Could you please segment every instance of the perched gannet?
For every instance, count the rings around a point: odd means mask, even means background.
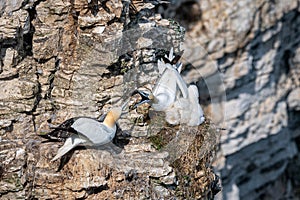
[[[114,138],[116,131],[116,122],[120,117],[122,113],[122,107],[117,107],[110,110],[105,117],[103,123],[95,119],[86,117],[82,117],[72,118],[68,120],[63,123],[53,131],[46,135],[39,135],[45,138],[52,140],[56,140],[65,141],[64,145],[58,150],[57,155],[50,161],[54,161],[56,160],[64,155],[72,149],[79,145],[95,146],[102,145],[109,143]]]
[[[188,92],[187,87],[184,81],[180,75],[180,72],[182,67],[181,63],[172,64],[176,59],[176,63],[178,58],[178,57],[173,56],[173,47],[170,52],[169,57],[165,56],[162,60],[158,60],[158,68],[161,75],[154,87],[152,93],[147,93],[139,90],[135,91],[142,96],[142,101],[138,103],[135,107],[144,103],[150,103],[154,110],[159,111],[164,111],[175,102],[176,96],[179,88],[181,93],[184,98],[188,98]],[[166,59],[166,62],[162,61]]]
[[[182,78],[180,74],[182,68],[182,64],[178,62],[178,56],[173,56],[173,47],[168,55],[170,56],[165,56],[162,60],[158,60],[158,68],[161,75],[154,87],[153,92],[151,93],[147,93],[139,90],[135,91],[141,95],[142,99],[135,107],[136,107],[144,103],[150,103],[152,108],[157,111],[164,111],[166,114],[166,121],[171,124],[187,123],[190,126],[195,126],[201,124],[205,119],[203,115],[203,111],[198,101],[199,95],[197,87],[194,84],[188,87]]]

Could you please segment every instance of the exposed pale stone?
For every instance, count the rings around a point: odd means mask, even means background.
[[[289,95],[287,99],[288,106],[290,110],[295,110],[299,111],[300,109],[300,88],[296,88],[292,90]]]
[[[251,98],[251,96],[245,93],[241,93],[238,99],[236,99],[226,102],[225,106],[226,118],[227,119],[234,119],[239,116],[244,114],[250,107],[251,103],[254,99]]]
[[[24,32],[23,33],[23,29],[28,31],[27,28],[28,30],[29,20],[30,20],[28,14],[25,10],[21,9],[19,10],[18,10],[9,14],[10,13],[6,13],[1,16],[1,20],[0,25],[1,29],[0,30],[0,39],[8,38],[11,39],[15,38],[17,36],[22,37]],[[19,39],[21,38],[17,38],[15,39]]]

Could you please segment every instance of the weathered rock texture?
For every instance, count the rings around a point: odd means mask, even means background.
[[[189,57],[189,60],[198,60],[200,67],[205,68],[204,61],[195,55],[203,55],[197,46],[202,46],[207,52],[209,56],[220,70],[210,72],[206,70],[206,74],[213,74],[222,73],[226,90],[225,112],[226,118],[226,130],[221,137],[220,158],[218,164],[222,181],[222,199],[300,199],[299,169],[300,131],[299,93],[300,83],[300,3],[296,0],[282,1],[278,0],[272,1],[263,1],[259,0],[251,1],[214,1],[179,1],[173,6],[163,11],[165,17],[174,16],[188,29],[187,33],[190,37],[191,44],[195,44],[193,57]],[[179,16],[174,11],[181,11]]]
[[[169,50],[172,45],[178,53],[184,32],[176,22],[161,19],[160,15],[151,14],[151,4],[131,6],[129,1],[111,0],[106,1],[66,0],[42,0],[26,1],[0,1],[0,156],[0,199],[164,199],[176,198],[212,199],[218,191],[217,178],[211,168],[219,133],[208,122],[198,127],[189,127],[181,126],[167,127],[159,113],[150,113],[143,107],[124,116],[120,121],[120,129],[113,145],[109,145],[103,149],[78,149],[60,161],[50,163],[61,143],[44,143],[38,135],[49,132],[51,127],[59,124],[71,117],[81,116],[98,117],[106,112],[114,105],[121,105],[133,90],[146,84],[151,85],[157,78],[156,59],[155,55],[159,53],[157,47]],[[164,41],[152,40],[159,37]]]

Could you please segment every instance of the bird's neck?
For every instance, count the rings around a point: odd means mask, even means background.
[[[108,112],[103,122],[104,125],[110,128],[114,128],[115,124],[116,124],[116,120],[112,112],[110,112],[112,111]]]
[[[113,128],[116,122],[115,119],[108,114],[103,122],[103,124],[110,128]]]

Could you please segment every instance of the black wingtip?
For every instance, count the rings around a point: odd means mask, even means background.
[[[47,134],[49,133],[44,134],[44,133],[40,134],[38,136],[46,139],[50,139],[49,135]]]
[[[167,58],[163,56],[164,57],[161,57],[165,64],[166,63],[171,63],[171,61]]]
[[[169,64],[173,65],[177,64],[181,57],[182,57],[183,53],[183,52],[182,50],[179,54],[175,55],[175,57],[171,60],[170,60],[164,56],[161,57],[165,63],[169,63]]]
[[[51,132],[47,134],[39,134],[38,136],[48,140],[44,141],[42,141],[42,143],[55,142],[60,142],[65,140],[63,138],[59,138],[51,136],[52,132]]]
[[[177,64],[181,57],[181,55],[177,55],[172,59],[171,64],[173,65]]]
[[[133,106],[133,109],[135,109],[139,106],[145,103],[146,103],[150,102],[149,95],[148,93],[138,90],[135,90],[132,94],[132,96],[136,94],[139,94],[141,97],[142,98],[140,102],[139,102]]]
[[[51,127],[49,128],[53,130],[47,133],[42,132],[42,133],[37,136],[47,139],[47,141],[43,141],[43,143],[48,142],[61,142],[66,140],[66,138],[70,137],[72,134],[77,133],[71,126],[74,122],[74,118],[72,118],[67,120],[57,127]]]

